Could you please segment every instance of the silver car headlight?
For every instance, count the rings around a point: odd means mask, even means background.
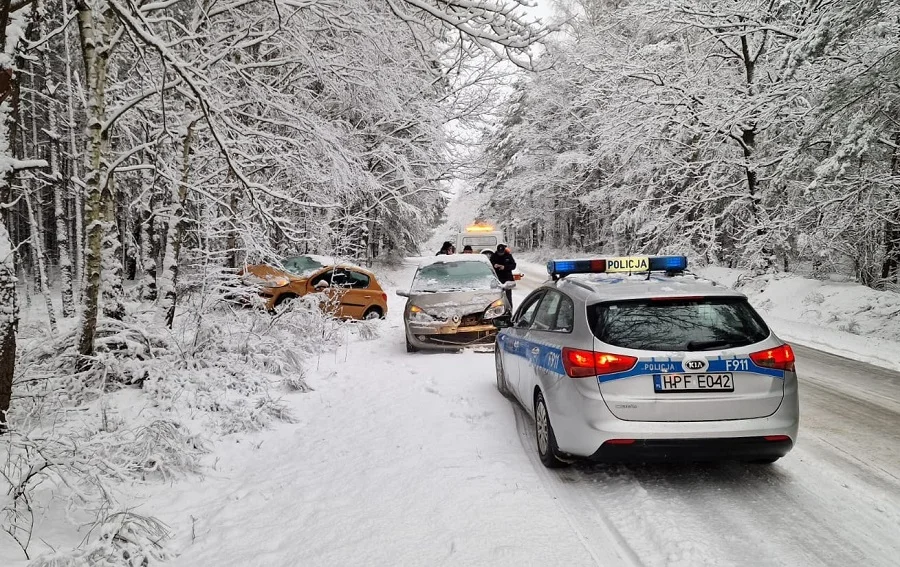
[[[434,317],[427,313],[421,308],[414,305],[410,307],[409,315],[409,319],[411,322],[426,323],[435,321]]]
[[[484,314],[483,319],[491,319],[503,316],[507,313],[507,308],[505,303],[502,299],[498,299],[489,305]]]

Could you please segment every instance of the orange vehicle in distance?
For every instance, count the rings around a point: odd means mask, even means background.
[[[268,310],[277,311],[289,301],[311,293],[323,293],[329,298],[322,306],[329,310],[334,309],[336,317],[348,319],[382,319],[387,313],[387,296],[372,272],[352,264],[336,262],[334,258],[315,255],[300,255],[286,258],[280,262],[281,268],[266,264],[249,265],[243,273],[243,282],[258,288]]]

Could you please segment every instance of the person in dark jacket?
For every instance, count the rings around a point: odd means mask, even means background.
[[[450,255],[455,253],[455,249],[451,241],[445,241],[439,251],[436,255]]]
[[[512,281],[514,281],[514,271],[516,267],[516,263],[512,255],[508,250],[505,244],[502,243],[497,246],[496,251],[490,256],[490,261],[494,268],[498,278],[502,283]],[[512,306],[512,290],[507,288],[506,293],[510,306]]]

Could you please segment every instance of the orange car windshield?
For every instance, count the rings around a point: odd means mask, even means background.
[[[290,273],[300,276],[307,276],[323,267],[323,264],[308,256],[296,256],[286,258],[281,261],[283,268]]]

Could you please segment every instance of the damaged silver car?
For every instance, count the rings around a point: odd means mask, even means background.
[[[496,321],[510,318],[511,310],[504,291],[515,287],[515,281],[501,284],[488,260],[483,255],[465,254],[440,256],[424,261],[418,268],[409,291],[397,290],[399,296],[408,298],[404,312],[404,318],[407,352],[415,352],[421,349],[454,350],[470,346],[493,345],[497,332]]]

